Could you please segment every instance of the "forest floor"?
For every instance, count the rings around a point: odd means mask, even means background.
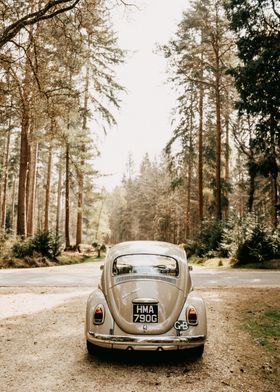
[[[108,351],[92,357],[87,354],[83,333],[86,301],[91,288],[44,288],[24,287],[20,288],[0,287],[0,335],[1,339],[0,354],[0,369],[1,389],[6,392],[75,392],[119,392],[166,391],[185,392],[191,391],[204,392],[278,392],[280,381],[279,367],[280,357],[279,334],[279,323],[274,325],[273,335],[269,328],[254,328],[260,320],[260,314],[279,314],[280,289],[254,289],[250,288],[232,289],[198,289],[207,304],[208,328],[208,337],[203,358],[195,360],[183,352],[160,352],[155,355],[145,353],[129,352],[119,353]],[[28,301],[28,306],[24,306],[24,301]],[[5,308],[11,311],[5,313]]]
[[[205,258],[191,257],[188,262],[192,265],[201,266],[211,268],[215,268],[219,267],[226,268],[238,268],[243,269],[241,268],[264,269],[280,269],[280,259],[275,259],[266,261],[259,263],[254,263],[248,262],[247,264],[241,265],[238,264],[230,258],[217,257],[209,258]]]
[[[97,258],[97,252],[86,252],[80,253],[76,251],[68,251],[63,253],[55,260],[51,260],[39,254],[36,254],[31,257],[26,257],[21,259],[13,257],[8,257],[0,258],[0,268],[29,268],[46,267],[62,265],[78,264],[80,263],[92,261],[98,261],[102,258]]]
[[[105,255],[103,252],[99,258],[96,251],[81,252],[73,251],[68,251],[61,254],[56,261],[51,260],[38,254],[31,257],[26,257],[22,259],[18,259],[13,257],[0,257],[0,269],[11,268],[28,268],[47,267],[54,266],[75,264],[92,261],[100,261]],[[261,263],[249,263],[243,266],[239,266],[233,263],[230,258],[215,257],[210,259],[193,257],[189,259],[189,264],[192,265],[211,268],[242,268],[265,269],[280,269],[280,259],[272,260]]]

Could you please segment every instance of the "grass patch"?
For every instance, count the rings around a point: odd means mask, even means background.
[[[234,265],[232,259],[228,258],[218,257],[208,258],[204,258],[195,256],[191,256],[188,260],[189,264],[194,265],[198,265],[211,268],[221,267],[226,268],[230,268]]]
[[[275,308],[273,309],[267,309],[259,311],[248,311],[245,324],[246,329],[248,330],[254,341],[261,345],[276,356],[280,358],[280,345],[279,341],[280,335],[280,308]]]
[[[280,384],[280,373],[279,369],[280,357],[280,290],[276,288],[274,289],[254,289],[249,296],[240,303],[241,328],[247,332],[248,334],[247,340],[251,339],[257,350],[256,354],[259,358],[259,362],[260,366],[258,372],[260,371],[278,387]],[[248,348],[251,345],[249,341],[248,342]]]
[[[276,259],[272,260],[266,261],[259,263],[252,263],[248,262],[248,263],[243,265],[239,265],[238,263],[234,265],[235,268],[239,268],[258,269],[280,269],[280,261],[279,259]]]
[[[240,265],[236,260],[232,258],[228,258],[216,257],[211,258],[192,256],[188,258],[189,265],[197,265],[205,267],[213,268],[220,267],[229,268],[252,269],[260,269],[269,270],[273,269],[277,270],[280,269],[280,260],[278,259],[256,263],[252,263],[248,262],[248,264],[244,264]]]
[[[55,264],[62,265],[75,264],[82,263],[88,261],[92,261],[93,257],[87,255],[81,254],[77,252],[63,252],[57,259],[57,263]]]
[[[13,268],[25,268],[48,267],[53,266],[66,265],[77,264],[86,262],[99,261],[103,259],[102,257],[98,258],[95,254],[90,255],[77,252],[64,252],[59,256],[58,255],[57,260],[51,260],[39,254],[35,254],[31,257],[20,258],[10,257],[0,258],[0,269]]]

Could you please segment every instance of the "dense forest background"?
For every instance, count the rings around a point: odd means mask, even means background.
[[[158,160],[145,156],[138,171],[131,155],[127,159],[127,170],[120,185],[111,192],[96,189],[95,180],[96,175],[94,160],[98,155],[96,129],[102,127],[106,133],[115,122],[114,109],[120,107],[120,96],[125,89],[116,78],[116,67],[125,60],[125,53],[119,46],[110,21],[110,12],[114,7],[127,6],[125,2],[110,0],[65,0],[16,2],[7,0],[0,3],[0,86],[1,90],[0,113],[0,215],[2,246],[8,242],[14,244],[43,233],[63,241],[65,249],[78,249],[82,243],[115,243],[120,241],[138,239],[154,239],[186,244],[186,248],[190,253],[234,255],[251,250],[262,255],[260,259],[278,257],[280,252],[279,217],[280,103],[280,3],[273,0],[195,0],[186,7],[174,37],[157,49],[158,55],[166,58],[168,82],[174,87],[177,97],[172,115],[172,136]]]

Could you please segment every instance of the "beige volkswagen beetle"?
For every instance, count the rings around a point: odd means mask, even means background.
[[[155,241],[132,241],[118,244],[110,248],[106,257],[99,287],[92,292],[87,301],[85,332],[88,352],[94,354],[96,346],[107,348],[130,350],[163,350],[192,349],[196,355],[202,355],[207,332],[206,311],[203,299],[197,292],[193,291],[191,279],[184,249],[170,243]]]

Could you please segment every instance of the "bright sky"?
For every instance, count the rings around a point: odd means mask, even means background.
[[[102,137],[100,148],[101,156],[95,163],[96,168],[102,172],[111,175],[98,180],[98,184],[110,190],[115,186],[120,183],[128,160],[129,153],[131,153],[137,167],[147,151],[152,159],[159,155],[171,136],[171,111],[176,102],[171,86],[166,84],[166,61],[162,54],[154,54],[157,43],[164,44],[173,37],[183,12],[188,4],[188,0],[138,0],[139,9],[134,8],[130,11],[124,12],[124,8],[119,8],[115,17],[115,29],[119,36],[119,44],[121,48],[129,50],[130,54],[125,63],[118,71],[119,82],[126,87],[128,93],[124,96],[120,111],[116,115],[118,126],[110,130],[106,137]]]

